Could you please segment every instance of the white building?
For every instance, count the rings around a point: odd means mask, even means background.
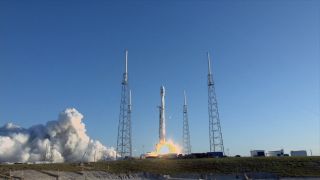
[[[300,150],[296,151],[292,151],[290,152],[291,156],[297,157],[298,156],[303,156],[301,157],[306,156],[307,156],[307,151],[303,150]]]
[[[263,150],[252,150],[250,151],[251,157],[264,157],[265,155],[265,151]]]
[[[267,154],[268,157],[275,157],[284,156],[284,151],[282,148],[281,150],[273,151],[268,151]]]

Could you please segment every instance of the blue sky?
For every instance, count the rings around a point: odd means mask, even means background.
[[[115,146],[116,142],[124,52],[125,47],[129,50],[129,81],[133,96],[133,138],[134,154],[152,150],[158,138],[158,113],[157,106],[160,102],[160,85],[166,86],[167,119],[167,136],[180,144],[182,136],[182,117],[183,89],[187,92],[189,107],[189,118],[192,148],[193,152],[209,151],[207,99],[207,69],[206,52],[210,51],[213,61],[213,69],[225,147],[232,154],[248,155],[251,149],[277,150],[284,147],[285,151],[305,149],[319,155],[320,139],[320,91],[320,2],[315,0],[249,1],[119,1],[53,1],[45,0],[33,1],[1,0],[0,8],[0,124],[11,122],[26,127],[56,119],[59,112],[68,107],[75,107],[83,114],[88,134],[108,146]]]

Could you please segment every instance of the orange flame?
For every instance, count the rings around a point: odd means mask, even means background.
[[[160,141],[157,145],[156,143],[156,147],[155,151],[152,152],[148,154],[148,157],[158,157],[159,155],[172,154],[180,154],[181,152],[181,148],[171,140],[167,140],[169,141]]]

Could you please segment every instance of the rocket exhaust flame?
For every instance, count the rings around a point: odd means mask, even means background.
[[[175,143],[171,140],[170,140],[163,142],[159,142],[156,146],[156,153],[159,155],[174,153],[178,154],[181,152],[181,148],[178,145],[174,144]]]

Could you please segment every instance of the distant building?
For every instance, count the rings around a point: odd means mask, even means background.
[[[270,157],[275,157],[284,156],[284,151],[282,148],[281,150],[273,151],[268,151],[267,156]]]
[[[299,150],[297,151],[292,151],[290,152],[291,156],[296,157],[301,156],[304,157],[302,156],[307,156],[307,151],[303,150]]]
[[[263,150],[252,150],[250,151],[251,157],[264,157],[265,155],[265,151]]]

